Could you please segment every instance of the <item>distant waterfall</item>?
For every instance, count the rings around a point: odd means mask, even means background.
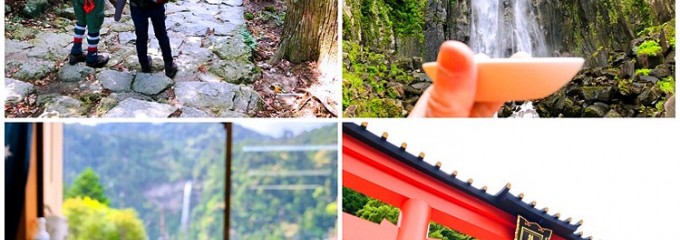
[[[472,12],[471,37],[470,46],[477,53],[483,53],[488,55],[493,58],[499,58],[510,57],[513,53],[521,51],[526,52],[535,57],[544,57],[548,56],[548,52],[545,42],[545,38],[536,19],[536,14],[532,11],[531,4],[531,0],[471,0]]]
[[[193,182],[189,181],[185,183],[183,195],[183,203],[181,216],[180,227],[181,233],[183,238],[181,239],[188,239],[189,235],[188,230],[189,226],[189,222],[191,211],[190,206],[191,206],[190,202],[192,189],[192,183]]]

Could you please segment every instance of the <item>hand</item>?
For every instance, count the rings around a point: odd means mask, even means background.
[[[505,103],[501,102],[474,102],[477,84],[477,65],[473,59],[486,56],[475,56],[470,48],[466,45],[460,42],[454,41],[447,41],[442,44],[437,61],[439,65],[437,79],[433,79],[434,84],[425,91],[411,112],[409,117],[492,117],[500,108]]]

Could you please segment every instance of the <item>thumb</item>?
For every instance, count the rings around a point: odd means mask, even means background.
[[[433,80],[434,84],[428,101],[426,115],[429,117],[467,117],[474,104],[477,84],[477,67],[474,58],[474,54],[470,48],[463,43],[455,41],[447,41],[441,46],[438,58],[438,65],[436,77]]]

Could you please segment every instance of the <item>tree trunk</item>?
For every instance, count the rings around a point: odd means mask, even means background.
[[[321,65],[334,64],[338,63],[338,0],[287,0],[288,7],[282,35],[277,52],[273,60],[275,62],[285,59],[295,64],[310,61],[316,61]]]

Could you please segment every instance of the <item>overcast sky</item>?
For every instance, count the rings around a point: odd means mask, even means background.
[[[274,137],[281,137],[286,130],[292,131],[294,134],[298,134],[304,131],[308,131],[329,125],[335,125],[338,123],[309,122],[305,122],[277,121],[268,121],[254,120],[250,119],[246,121],[235,121],[234,123],[247,128],[255,131],[262,134],[267,135]]]
[[[370,121],[368,129],[377,134],[387,131],[389,135],[388,141],[400,145],[403,141],[408,143],[408,151],[416,155],[421,151],[426,153],[426,161],[433,164],[440,160],[443,164],[442,170],[448,172],[456,169],[461,179],[473,178],[476,188],[488,185],[490,193],[494,194],[508,182],[512,183],[512,194],[525,193],[525,202],[537,201],[537,208],[549,207],[549,214],[560,212],[563,220],[570,216],[576,221],[584,218],[584,225],[578,230],[595,239],[678,239],[680,219],[680,198],[678,194],[680,183],[680,160],[678,156],[680,127],[677,121],[655,120],[599,120],[593,121],[533,120],[520,119],[516,120],[444,120],[398,121],[392,120]]]

